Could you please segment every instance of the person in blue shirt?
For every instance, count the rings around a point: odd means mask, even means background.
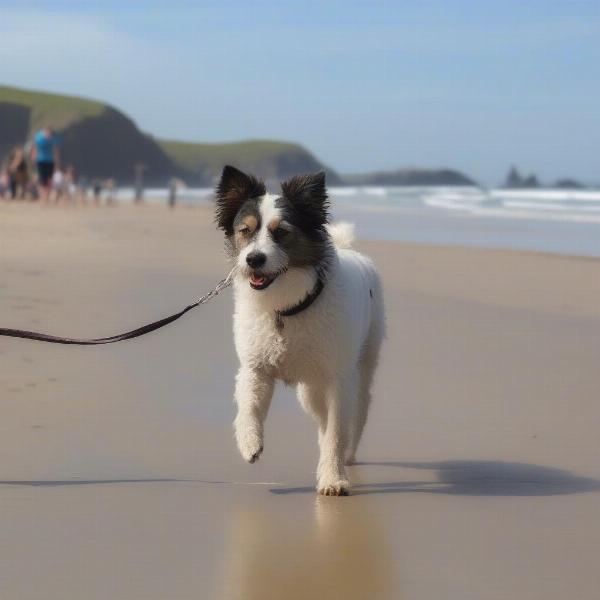
[[[54,130],[51,126],[46,126],[38,131],[34,137],[31,155],[31,159],[36,162],[38,174],[38,179],[42,200],[47,201],[51,190],[53,173],[55,169],[60,168],[60,159],[59,142],[58,137]]]

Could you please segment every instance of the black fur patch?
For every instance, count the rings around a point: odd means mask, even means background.
[[[296,176],[282,183],[282,191],[286,206],[285,207],[286,213],[291,211],[290,220],[309,235],[313,233],[317,234],[324,229],[324,225],[329,221],[329,202],[326,190],[324,171],[315,174]]]
[[[225,231],[226,235],[231,236],[234,232],[234,222],[237,214],[242,206],[247,200],[261,196],[266,193],[266,188],[264,182],[246,174],[231,166],[227,165],[223,170],[220,181],[216,189],[216,208],[215,221],[220,229]]]
[[[313,235],[309,236],[300,229],[295,229],[280,239],[276,239],[276,243],[282,248],[288,257],[290,267],[298,267],[315,266],[321,263],[325,262],[331,251],[331,246],[328,237],[324,234],[320,236]]]
[[[325,183],[325,173],[321,172],[316,174],[296,176],[284,182],[281,186],[283,197],[277,200],[277,205],[281,208],[285,220],[294,226],[295,230],[281,239],[278,243],[287,253],[291,266],[314,266],[327,263],[332,252],[331,242],[327,233],[325,226],[329,219],[329,203]]]

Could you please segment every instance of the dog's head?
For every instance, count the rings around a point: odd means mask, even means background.
[[[331,243],[325,226],[328,221],[328,204],[324,173],[292,177],[281,185],[281,195],[268,194],[263,182],[230,166],[226,166],[216,189],[216,224],[225,232],[227,252],[238,268],[239,275],[248,279],[249,285],[256,290],[264,290],[290,268],[324,267],[331,249]]]

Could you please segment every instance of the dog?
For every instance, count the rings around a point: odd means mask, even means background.
[[[317,422],[320,454],[317,472],[317,492],[327,496],[348,495],[350,487],[345,467],[353,464],[371,401],[371,388],[385,331],[384,305],[379,275],[371,260],[350,248],[354,231],[350,224],[329,224],[329,204],[324,173],[292,177],[281,184],[281,195],[268,194],[264,182],[227,165],[215,190],[216,225],[224,232],[226,253],[234,266],[234,341],[240,364],[235,387],[237,414],[234,424],[236,442],[242,457],[251,464],[258,460],[263,450],[263,428],[277,379],[295,387],[301,407]]]

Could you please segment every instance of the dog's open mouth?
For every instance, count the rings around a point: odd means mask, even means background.
[[[266,275],[264,274],[252,273],[249,278],[249,282],[251,287],[256,290],[262,290],[267,288],[277,277],[280,273]]]

